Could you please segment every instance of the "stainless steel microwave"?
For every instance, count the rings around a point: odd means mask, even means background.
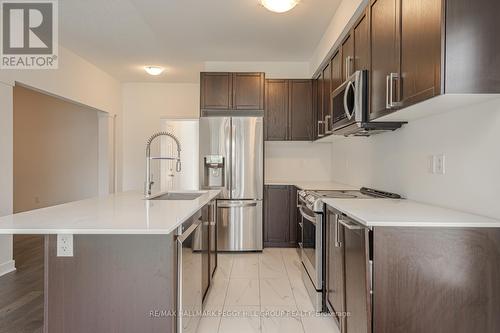
[[[331,93],[331,106],[332,128],[333,134],[337,135],[352,136],[368,136],[381,132],[392,131],[401,127],[404,122],[382,122],[369,120],[369,74],[367,70],[359,70],[353,74],[340,86]]]

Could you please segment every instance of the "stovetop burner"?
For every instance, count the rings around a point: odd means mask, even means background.
[[[322,198],[354,199],[371,199],[378,198],[397,199],[401,199],[400,195],[396,194],[363,187],[359,190],[327,190],[305,191],[300,191],[298,196],[303,199],[306,204],[308,208],[316,212],[321,212],[323,208]]]

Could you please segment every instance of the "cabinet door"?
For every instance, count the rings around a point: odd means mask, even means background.
[[[481,332],[500,332],[500,229],[496,228],[386,227],[375,227],[374,232],[374,308],[373,319],[374,332],[406,332],[410,333],[431,332],[449,332],[458,333]]]
[[[289,80],[289,138],[293,141],[313,141],[313,121],[312,98],[312,80]]]
[[[368,18],[366,12],[365,12],[358,21],[353,30],[354,36],[354,71],[363,70],[369,70],[370,66],[369,46],[369,29]]]
[[[386,108],[387,104],[387,78],[390,73],[399,73],[399,62],[398,57],[399,53],[398,46],[399,6],[398,4],[400,0],[372,0],[370,11],[370,37],[371,61],[370,90],[371,94],[370,111],[370,119],[374,119],[391,111]]]
[[[265,187],[265,217],[264,246],[275,247],[287,246],[289,239],[289,222],[290,206],[288,186],[284,185],[282,186],[270,185]]]
[[[264,73],[233,73],[233,110],[264,110]]]
[[[345,332],[371,333],[371,303],[370,284],[371,278],[369,270],[370,269],[369,248],[369,230],[362,227],[357,229],[344,228],[345,264],[345,310],[351,313],[351,316],[347,316],[345,320]]]
[[[332,77],[331,68],[331,63],[329,62],[323,70],[323,80],[322,91],[323,89],[322,98],[323,102],[322,103],[322,107],[323,111],[322,112],[324,124],[324,134],[330,134],[331,122],[330,110],[331,82]]]
[[[334,55],[331,61],[331,71],[332,75],[331,80],[331,90],[332,92],[338,88],[342,83],[343,82],[342,75],[342,58],[340,50],[334,54]]]
[[[342,76],[343,82],[353,73],[354,65],[354,38],[351,32],[346,38],[342,44]]]
[[[440,78],[441,66],[441,35],[442,13],[442,1],[438,0],[401,0],[401,46],[400,50],[401,54],[401,97],[400,101],[403,107],[416,103],[437,95],[441,92]]]
[[[200,103],[201,109],[216,110],[227,110],[231,109],[232,103],[232,73],[200,73]]]
[[[288,80],[266,80],[266,99],[265,122],[265,137],[267,141],[285,141],[288,137],[288,111],[289,95]]]
[[[341,332],[346,332],[342,329],[344,326],[344,318],[336,314],[345,311],[345,301],[344,258],[344,227],[338,223],[336,213],[328,208],[326,220],[326,235],[327,239],[326,244],[326,285],[327,291],[326,300],[329,306],[333,311],[334,318],[341,329]]]
[[[316,125],[315,134],[315,138],[319,138],[324,136],[324,126],[323,103],[323,72],[321,71],[316,80],[315,108],[316,120],[315,127]]]

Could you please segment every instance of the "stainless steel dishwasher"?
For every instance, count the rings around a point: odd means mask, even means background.
[[[202,306],[202,253],[197,245],[197,239],[201,239],[202,227],[202,218],[201,211],[184,223],[178,230],[177,243],[177,282],[177,333],[195,333],[201,318]]]

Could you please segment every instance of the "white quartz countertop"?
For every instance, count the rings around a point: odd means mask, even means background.
[[[264,185],[293,185],[300,189],[305,190],[358,190],[359,188],[352,186],[336,182],[330,181],[311,181],[289,180],[266,180]]]
[[[361,223],[369,227],[380,227],[384,226],[389,227],[500,227],[500,220],[496,220],[481,216],[421,203],[409,200],[381,199],[327,199],[323,199],[325,204],[342,212]]]
[[[144,200],[143,194],[139,191],[131,191],[118,193],[103,197],[98,197],[25,212],[6,216],[0,218],[0,234],[134,234],[169,234],[219,194],[220,190],[212,190],[193,200]]]

